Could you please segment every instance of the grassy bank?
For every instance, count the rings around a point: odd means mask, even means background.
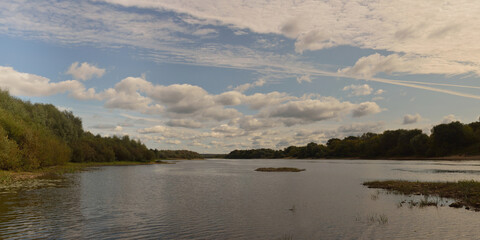
[[[68,163],[64,165],[56,166],[34,170],[29,172],[19,171],[8,171],[0,170],[0,185],[8,185],[16,182],[23,181],[27,181],[32,179],[61,177],[64,173],[72,173],[86,170],[87,168],[105,166],[127,166],[136,165],[159,164],[169,164],[163,161],[147,162],[121,161],[116,162],[98,162],[76,163]]]
[[[480,211],[480,182],[474,181],[442,182],[417,182],[397,180],[390,180],[388,181],[374,181],[362,183],[370,188],[378,188],[402,194],[409,195],[414,194],[419,195],[419,194],[427,196],[436,196],[444,198],[451,198],[457,201],[449,206],[454,207],[461,207],[472,208],[476,211]]]

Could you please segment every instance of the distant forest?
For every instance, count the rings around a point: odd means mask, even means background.
[[[433,127],[430,136],[418,129],[410,130],[398,129],[400,130],[388,130],[380,134],[372,133],[366,133],[360,136],[350,136],[342,139],[334,138],[327,141],[326,145],[311,142],[305,146],[292,146],[279,150],[267,149],[235,150],[226,155],[226,158],[233,159],[278,158],[364,158],[372,159],[389,158],[441,157],[455,155],[480,155],[480,122],[474,122],[467,124],[463,124],[457,121],[446,124],[440,124]]]
[[[202,158],[199,153],[183,150],[174,151],[170,150],[156,150],[149,149],[140,141],[131,139],[127,136],[119,137],[103,137],[83,130],[81,119],[75,116],[70,111],[60,111],[54,106],[50,104],[33,104],[10,96],[8,92],[0,90],[0,170],[30,170],[64,164],[68,162],[97,162],[130,161],[147,162],[157,159],[185,159]]]

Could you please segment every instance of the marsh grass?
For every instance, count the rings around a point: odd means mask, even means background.
[[[378,189],[374,194],[370,194],[372,195],[370,196],[371,200],[375,201],[379,199],[379,196],[380,192]]]
[[[384,214],[372,214],[367,216],[367,222],[370,224],[374,224],[376,223],[380,225],[384,225],[388,223],[388,217]]]
[[[422,208],[430,206],[438,207],[440,203],[440,201],[438,197],[436,198],[431,198],[427,196],[423,196],[425,197],[421,200],[420,201],[418,205],[421,209]]]
[[[424,195],[426,198],[417,203],[420,207],[431,206],[438,206],[440,202],[439,198],[449,198],[454,199],[458,202],[449,205],[453,207],[464,207],[472,208],[477,211],[480,210],[480,182],[471,180],[469,181],[447,182],[417,182],[398,180],[392,180],[388,181],[375,181],[362,183],[370,188],[378,188],[397,193],[408,195]],[[430,197],[437,197],[437,199],[429,200]],[[416,203],[411,203],[412,205]]]
[[[356,222],[360,222],[361,221],[361,217],[360,214],[356,214],[355,217],[354,216]]]

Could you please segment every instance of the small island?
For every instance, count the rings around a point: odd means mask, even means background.
[[[267,172],[298,172],[305,171],[305,169],[301,169],[289,167],[285,167],[275,168],[269,167],[271,168],[258,168],[254,171]]]
[[[476,211],[480,211],[480,182],[474,181],[442,182],[424,182],[414,181],[392,180],[387,181],[376,181],[366,182],[362,183],[369,188],[378,188],[397,193],[408,195],[438,196],[438,197],[455,199],[457,201],[449,205],[450,207],[459,208],[464,207],[467,209],[472,209]]]

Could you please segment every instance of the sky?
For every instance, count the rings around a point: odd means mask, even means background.
[[[226,153],[235,149],[268,148],[280,149],[292,145],[304,145],[310,142],[323,143],[334,137],[357,136],[367,132],[379,133],[389,129],[420,129],[429,134],[432,126],[453,121],[472,122],[480,118],[480,4],[475,1],[402,0],[352,1],[323,0],[281,1],[201,0],[95,0],[73,1],[41,0],[32,1],[10,0],[0,2],[0,88],[9,91],[11,95],[36,103],[50,103],[62,110],[71,111],[82,119],[84,129],[103,136],[128,135],[145,143],[151,149],[187,149],[204,153]]]

